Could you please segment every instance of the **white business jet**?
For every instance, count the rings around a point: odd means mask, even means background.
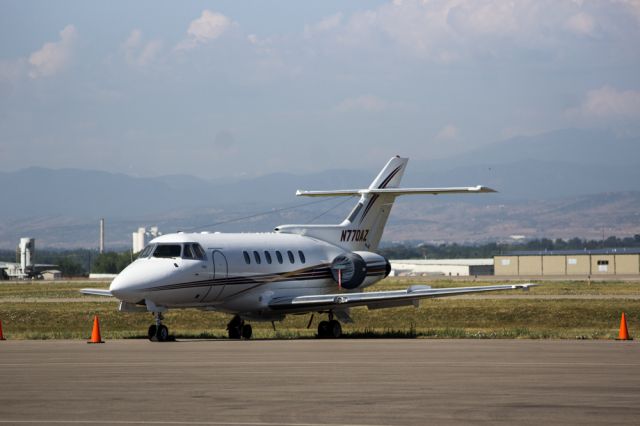
[[[281,321],[289,314],[309,314],[319,313],[329,316],[318,324],[318,337],[341,337],[342,329],[339,321],[350,322],[349,307],[364,306],[373,309],[411,305],[418,306],[419,299],[512,289],[527,289],[534,284],[522,284],[432,289],[424,285],[414,285],[404,290],[390,291],[362,291],[385,277],[390,273],[390,262],[376,251],[395,198],[401,195],[422,194],[471,194],[496,192],[488,187],[416,188],[398,188],[409,159],[392,157],[367,189],[324,191],[297,191],[297,196],[359,196],[359,200],[345,220],[337,225],[283,225],[268,233],[180,233],[163,235],[152,240],[133,263],[126,267],[112,282],[109,289],[82,289],[83,294],[111,296],[120,300],[119,310],[126,312],[147,311],[154,314],[155,322],[148,330],[149,340],[166,341],[169,337],[168,328],[162,324],[163,315],[168,309],[191,308],[229,313],[234,316],[227,326],[229,338],[251,338],[252,328],[248,321]]]

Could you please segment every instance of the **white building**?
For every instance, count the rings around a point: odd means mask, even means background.
[[[157,226],[149,227],[149,232],[144,227],[140,227],[137,231],[132,233],[132,249],[133,253],[138,253],[143,250],[146,244],[145,238],[148,234],[152,239],[158,236],[162,235]]]
[[[140,227],[137,231],[132,233],[132,249],[133,253],[137,253],[143,250],[145,245],[145,229],[144,227]]]
[[[390,275],[399,276],[421,276],[426,275],[449,276],[493,275],[494,267],[493,259],[439,259],[433,260],[407,259],[405,260],[390,260],[392,270]]]

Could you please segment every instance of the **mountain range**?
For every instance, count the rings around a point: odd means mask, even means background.
[[[492,144],[458,156],[442,160],[410,161],[403,180],[403,186],[463,186],[480,184],[496,188],[500,193],[480,196],[416,197],[398,199],[384,240],[419,239],[445,241],[476,241],[504,238],[514,234],[536,237],[591,237],[606,234],[640,233],[640,187],[640,138],[619,136],[609,131],[567,129],[528,137],[518,137]],[[281,172],[249,179],[230,180],[223,182],[186,175],[174,175],[143,178],[101,171],[70,169],[29,168],[13,172],[0,172],[2,203],[0,210],[0,248],[14,248],[19,237],[29,235],[39,240],[39,245],[58,247],[96,247],[98,217],[107,218],[107,242],[110,247],[125,247],[130,244],[131,234],[138,226],[159,225],[164,232],[214,225],[216,231],[267,231],[282,223],[305,222],[327,209],[319,221],[334,222],[345,216],[354,201],[298,199],[294,196],[295,189],[342,189],[365,187],[379,170],[334,170],[298,175]],[[258,216],[238,222],[227,221],[271,210],[272,215]],[[300,209],[277,211],[283,207],[296,206]],[[342,203],[336,210],[330,207]]]

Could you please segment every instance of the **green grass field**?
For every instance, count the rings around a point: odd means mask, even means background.
[[[617,336],[621,312],[625,311],[632,336],[640,324],[640,282],[562,282],[545,282],[527,292],[499,292],[503,294],[526,295],[517,299],[491,298],[447,298],[424,300],[418,309],[412,307],[375,310],[356,308],[351,311],[356,324],[343,325],[346,337],[483,338],[524,338],[609,339]],[[108,287],[105,283],[74,282],[0,283],[0,317],[6,339],[80,339],[89,337],[94,314],[100,316],[103,339],[145,337],[147,328],[153,321],[151,314],[117,312],[117,302],[94,302],[77,292],[82,287]],[[190,309],[168,311],[165,322],[176,337],[192,337],[215,338],[226,336],[226,324],[231,317],[227,315]],[[287,317],[285,321],[277,323],[275,332],[270,323],[252,323],[255,338],[314,338],[320,316],[316,315],[312,328],[306,329],[309,315]],[[390,278],[374,286],[376,290],[400,289],[421,281],[417,278]],[[447,287],[491,284],[483,281],[467,282],[447,280],[428,281],[432,287]],[[599,296],[594,299],[581,299],[582,296]],[[563,295],[562,299],[548,298],[555,295]]]

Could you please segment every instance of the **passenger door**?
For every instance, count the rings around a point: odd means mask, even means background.
[[[226,258],[222,251],[216,249],[212,251],[211,256],[213,281],[209,292],[203,302],[211,302],[217,300],[224,288],[224,283],[228,276],[228,263]]]

